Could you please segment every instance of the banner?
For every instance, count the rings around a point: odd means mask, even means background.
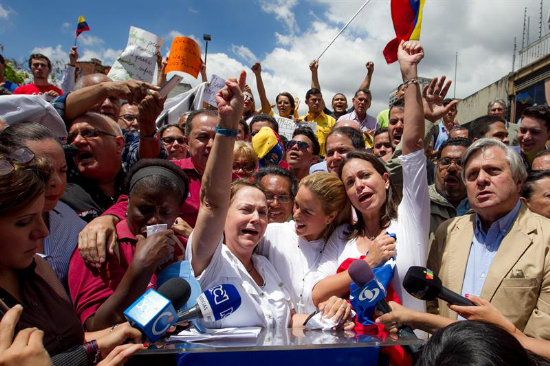
[[[161,38],[154,34],[131,25],[127,45],[125,49],[119,56],[112,66],[107,76],[113,80],[117,81],[121,81],[133,79],[156,84],[153,79],[157,65],[157,53],[162,46],[163,42]]]
[[[209,80],[208,86],[205,91],[204,98],[204,102],[205,102],[217,108],[217,104],[215,100],[215,95],[216,97],[217,92],[225,86],[225,80],[217,75],[213,74],[210,81]]]
[[[278,123],[279,129],[279,135],[285,136],[288,140],[292,140],[292,135],[295,129],[299,127],[305,126],[310,127],[315,134],[317,125],[315,122],[306,122],[302,121],[296,122],[294,120],[278,116],[274,116],[274,117]]]
[[[197,78],[199,74],[201,66],[201,55],[199,46],[193,39],[186,37],[175,37],[172,42],[170,53],[165,71],[167,73],[174,71],[179,71],[187,73],[191,75],[195,78]]]

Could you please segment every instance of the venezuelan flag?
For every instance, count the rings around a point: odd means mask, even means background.
[[[81,33],[85,31],[90,31],[90,28],[87,23],[84,17],[82,16],[80,16],[78,20],[78,22],[76,32],[76,36],[77,38],[80,34]]]
[[[392,19],[396,35],[396,38],[389,42],[384,49],[383,54],[388,64],[395,62],[397,59],[397,51],[399,44],[402,40],[419,40],[421,28],[423,5],[424,7],[425,0],[391,0],[391,9]]]

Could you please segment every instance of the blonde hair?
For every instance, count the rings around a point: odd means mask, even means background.
[[[337,215],[333,221],[328,224],[323,235],[326,242],[336,227],[344,223],[349,223],[350,219],[351,207],[343,183],[336,175],[326,172],[317,172],[304,177],[299,184],[299,188],[303,186],[307,188],[319,198],[325,215],[329,215],[337,211]]]
[[[250,142],[239,140],[240,141],[236,141],[234,147],[233,152],[234,160],[236,156],[239,156],[243,157],[248,161],[253,162],[257,167],[258,161],[258,159],[256,154]]]

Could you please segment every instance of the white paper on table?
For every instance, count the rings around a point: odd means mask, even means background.
[[[237,328],[233,327],[234,328],[206,329],[206,333],[199,333],[196,329],[192,328],[181,332],[177,335],[170,336],[168,339],[169,342],[174,341],[207,341],[232,340],[257,339],[261,331],[262,327],[241,327]]]

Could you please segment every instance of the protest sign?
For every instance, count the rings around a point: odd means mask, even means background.
[[[288,140],[292,140],[292,135],[295,129],[299,127],[305,126],[310,127],[316,134],[316,122],[306,122],[302,121],[296,122],[294,120],[278,116],[274,117],[278,123],[279,131],[279,135],[285,136]]]
[[[131,25],[127,46],[114,63],[111,68],[107,76],[113,80],[118,81],[122,81],[132,79],[152,83],[157,65],[157,53],[162,46],[163,42],[161,38],[154,34]]]
[[[179,71],[187,73],[191,75],[195,78],[197,78],[201,67],[201,55],[199,46],[193,39],[186,37],[175,37],[172,42],[170,53],[165,71],[167,73],[174,71]]]
[[[217,104],[215,100],[216,93],[222,88],[225,86],[225,80],[222,78],[214,74],[212,77],[206,90],[205,89],[204,101],[209,104],[217,108]]]

